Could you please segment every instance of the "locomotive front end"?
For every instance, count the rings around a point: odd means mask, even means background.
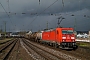
[[[73,29],[71,28],[65,28],[67,29],[62,29],[62,40],[61,44],[62,48],[67,49],[77,49],[76,41],[75,40],[75,36],[73,32]]]

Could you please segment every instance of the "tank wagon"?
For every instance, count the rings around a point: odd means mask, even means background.
[[[35,37],[34,38],[35,41],[39,41],[40,43],[44,43],[48,44],[52,46],[58,47],[64,49],[77,49],[76,41],[75,40],[75,36],[73,32],[74,32],[73,29],[74,28],[54,28],[56,29],[52,29],[41,32],[39,32],[33,35],[36,35],[31,37]]]

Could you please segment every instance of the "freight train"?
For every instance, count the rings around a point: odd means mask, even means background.
[[[75,49],[73,50],[77,49],[78,46],[76,45],[75,36],[73,32],[74,32],[73,28],[59,28],[61,27],[53,29],[52,29],[40,32],[36,32],[31,34],[27,34],[26,33],[25,38],[27,38],[38,42],[47,44],[53,46],[58,47],[64,49]]]

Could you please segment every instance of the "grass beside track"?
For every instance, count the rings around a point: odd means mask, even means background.
[[[90,43],[84,42],[76,42],[78,46],[85,47],[86,47],[90,48]]]
[[[83,47],[85,47],[90,48],[90,42],[76,42],[78,46]],[[78,38],[81,40],[90,40],[90,36],[89,38]]]

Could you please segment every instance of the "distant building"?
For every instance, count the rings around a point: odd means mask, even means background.
[[[77,38],[89,38],[89,36],[90,32],[88,31],[77,31]]]
[[[77,34],[83,34],[84,33],[89,34],[88,31],[77,31]]]

